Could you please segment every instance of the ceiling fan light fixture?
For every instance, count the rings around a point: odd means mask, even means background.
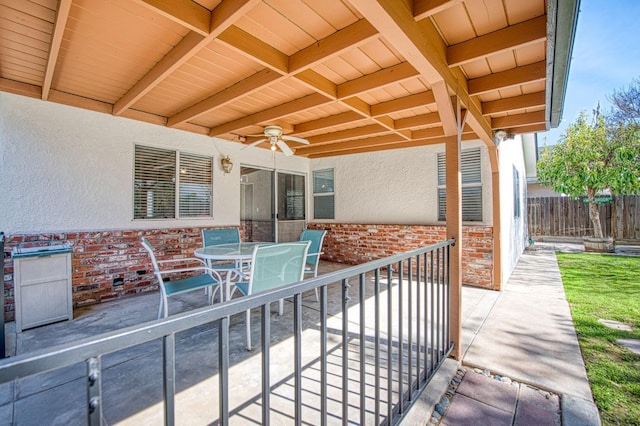
[[[275,152],[279,148],[287,156],[294,155],[294,152],[285,141],[290,141],[302,144],[308,145],[309,141],[300,137],[288,135],[284,135],[281,127],[276,125],[269,125],[264,127],[263,134],[259,136],[264,136],[264,137],[248,145],[245,145],[242,149],[258,145],[268,141],[270,144],[271,151]]]

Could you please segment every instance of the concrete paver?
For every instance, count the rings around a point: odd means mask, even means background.
[[[558,395],[545,392],[527,385],[522,384],[519,389],[518,402],[515,414],[514,424],[524,426],[532,425],[545,426],[555,426],[560,424],[560,404]]]
[[[508,426],[512,425],[513,413],[488,405],[477,400],[460,394],[455,396],[454,401],[440,424],[448,426],[475,426],[479,424],[490,426]]]
[[[485,375],[472,372],[467,372],[457,390],[457,393],[468,397],[504,411],[515,412],[515,409],[518,396],[518,389],[514,386],[505,382],[501,382]]]

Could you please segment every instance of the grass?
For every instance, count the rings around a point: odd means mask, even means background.
[[[567,296],[595,402],[598,407],[603,425],[640,425],[640,356],[616,343],[616,339],[640,339],[640,257],[587,254],[572,254],[558,253],[558,260],[565,290]],[[599,323],[599,319],[613,320],[632,326],[632,331],[613,330]]]

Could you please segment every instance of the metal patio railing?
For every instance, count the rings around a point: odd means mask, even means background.
[[[178,413],[183,411],[175,392],[189,368],[198,368],[203,377],[198,383],[198,395],[203,395],[203,382],[206,387],[207,423],[227,424],[236,416],[245,421],[249,415],[243,411],[253,406],[256,423],[269,424],[274,415],[296,424],[354,423],[359,424],[395,424],[399,422],[453,348],[449,334],[450,315],[449,250],[453,239],[442,243],[326,274],[283,288],[237,299],[93,337],[72,343],[0,360],[0,384],[31,378],[39,374],[81,363],[86,365],[86,395],[76,398],[85,402],[86,423],[93,425],[111,423],[115,412],[124,410],[107,405],[105,372],[118,366],[101,364],[107,355],[153,342],[161,342],[158,359],[162,364],[162,415],[165,424],[174,424]],[[254,308],[259,310],[260,346],[253,351],[261,356],[253,368],[236,362],[230,354],[229,322],[231,316]],[[213,337],[206,343],[215,346],[213,366],[185,366],[181,360],[186,351],[180,347],[184,341],[175,337],[194,330],[207,330]],[[283,298],[293,299],[292,334],[286,341],[272,342],[270,304]],[[319,288],[320,300],[312,313],[302,303],[302,293]],[[289,343],[293,352],[283,360],[280,344]],[[192,401],[188,412],[193,413],[194,405]],[[115,386],[111,375],[108,386]]]

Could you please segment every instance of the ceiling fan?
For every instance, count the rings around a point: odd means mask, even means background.
[[[284,135],[281,127],[276,125],[268,125],[270,126],[265,126],[263,134],[258,136],[264,136],[264,138],[258,140],[242,148],[243,149],[253,146],[255,146],[266,141],[270,142],[272,151],[276,150],[277,145],[286,156],[290,156],[294,154],[293,150],[287,145],[285,141],[290,141],[305,144],[309,144],[308,140],[299,137],[288,135]]]

